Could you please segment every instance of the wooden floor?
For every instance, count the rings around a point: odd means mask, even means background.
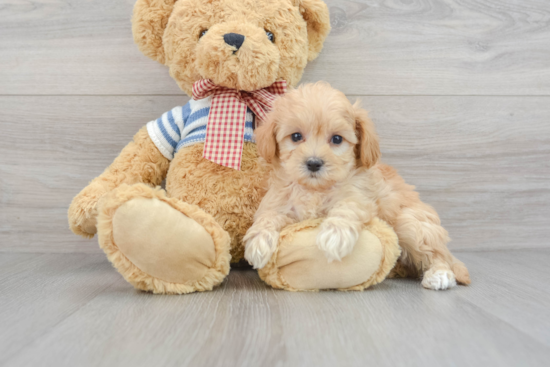
[[[418,281],[406,279],[389,280],[364,292],[293,293],[274,290],[263,284],[253,270],[234,270],[223,285],[214,291],[183,296],[157,296],[135,290],[123,280],[101,254],[0,254],[0,366],[7,366],[290,366],[402,366],[406,365],[443,366],[548,366],[550,353],[550,249],[532,250],[488,252],[462,252],[457,255],[470,267],[474,284],[442,292],[423,290]]]

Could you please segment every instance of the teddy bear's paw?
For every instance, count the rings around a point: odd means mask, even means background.
[[[341,260],[328,263],[326,253],[318,247],[318,240],[322,225],[315,221],[305,221],[287,227],[281,232],[276,254],[259,273],[260,277],[273,287],[295,291],[305,291],[327,289],[352,290],[362,290],[383,280],[391,270],[400,254],[397,236],[387,224],[377,221],[360,231],[350,253]]]
[[[275,231],[265,230],[261,230],[257,232],[250,232],[245,236],[244,240],[246,244],[245,251],[245,259],[256,269],[261,269],[266,265],[274,253],[279,239],[279,233]]]
[[[72,214],[75,212],[71,212],[69,221],[69,225],[72,232],[83,237],[88,238],[92,238],[97,233],[96,224],[97,226],[96,216],[88,216],[81,212],[76,214]]]
[[[422,286],[428,289],[437,290],[445,290],[456,286],[457,285],[454,273],[449,269],[437,269],[431,268],[425,272],[423,278],[422,282]]]
[[[317,236],[317,244],[324,253],[329,263],[335,260],[340,261],[352,252],[355,245],[358,239],[359,234],[355,228],[351,226],[348,221],[340,218],[327,218],[322,224],[319,232]]]
[[[215,258],[215,250],[212,238],[201,225],[164,202],[156,199],[149,199],[140,198],[130,200],[118,208],[113,218],[113,238],[114,242],[121,252],[141,270],[159,279],[174,283],[183,283],[201,279],[209,268],[213,266]]]
[[[105,190],[97,184],[91,184],[80,192],[73,200],[68,211],[68,217],[70,229],[76,234],[88,238],[92,238],[97,232],[96,226],[97,224],[97,204],[101,197],[105,194]]]
[[[229,271],[230,256],[229,251],[230,237],[211,216],[197,207],[172,198],[167,198],[162,190],[156,190],[145,185],[140,184],[131,186],[123,185],[111,193],[100,205],[98,221],[98,233],[100,246],[106,253],[109,259],[124,277],[137,288],[158,293],[186,293],[208,290],[221,283]]]

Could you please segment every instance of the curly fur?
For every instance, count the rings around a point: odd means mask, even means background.
[[[277,100],[273,111],[269,114],[267,123],[257,130],[257,138],[261,155],[274,166],[269,189],[256,214],[254,224],[245,238],[247,240],[245,257],[255,265],[262,266],[276,249],[261,243],[267,234],[281,231],[284,225],[309,219],[326,217],[317,238],[317,243],[329,260],[338,260],[351,253],[362,225],[378,216],[392,226],[404,251],[400,261],[402,267],[411,267],[424,276],[422,284],[429,289],[446,289],[456,284],[455,279],[462,284],[470,284],[470,279],[466,267],[452,255],[446,245],[450,239],[434,209],[421,201],[413,186],[407,185],[393,168],[379,163],[380,151],[375,128],[366,111],[348,101],[344,94],[332,88],[326,82],[302,86]],[[306,162],[313,158],[324,162],[322,168],[315,172],[308,171]],[[333,136],[340,136],[343,142],[336,144],[332,143]],[[300,133],[302,137],[298,142],[291,139],[294,133]]]
[[[323,43],[330,30],[329,12],[325,2],[317,0],[138,0],[134,8],[133,23],[134,40],[144,54],[168,66],[171,74],[185,92],[191,95],[192,85],[199,77],[211,79],[216,84],[231,88],[250,91],[267,87],[277,80],[286,80],[292,87],[299,82],[307,62],[315,59],[323,47]],[[222,37],[227,33],[239,33],[247,38],[236,56],[232,58],[234,50],[225,44]],[[274,44],[265,36],[266,30],[275,34]],[[205,29],[207,34],[200,37]]]
[[[170,73],[182,90],[191,96],[193,83],[200,79],[211,79],[215,84],[241,90],[256,90],[270,85],[277,80],[286,80],[291,87],[299,82],[307,62],[317,56],[330,29],[328,7],[320,0],[137,0],[132,19],[132,29],[135,42],[144,54],[169,67]],[[175,207],[186,203],[195,204],[220,225],[231,240],[229,245],[235,262],[243,257],[242,237],[251,225],[253,214],[266,190],[265,178],[268,168],[259,164],[256,149],[253,144],[245,144],[242,162],[242,171],[234,171],[202,159],[202,144],[180,150],[171,163],[159,152],[144,128],[134,137],[134,141],[127,146],[104,173],[94,180],[75,197],[69,209],[69,224],[74,233],[90,238],[98,231],[102,246],[122,274],[136,287],[162,293],[181,293],[209,289],[222,278],[216,276],[204,284],[184,285],[164,284],[139,271],[110,245],[112,212],[121,204],[121,191],[115,189],[124,185],[147,184],[150,188],[159,185],[166,177],[166,201]],[[238,51],[224,42],[223,34],[240,32],[247,38]],[[152,197],[143,185],[124,187],[126,191]],[[274,32],[275,40],[272,44],[265,31]],[[102,217],[100,224],[96,223],[98,214]],[[154,198],[163,195],[155,190]],[[182,206],[182,213],[189,209]],[[227,274],[219,269],[219,274]]]
[[[246,142],[244,145],[241,171],[236,170],[221,166],[202,158],[204,144],[199,144],[183,149],[175,157],[167,177],[166,189],[170,197],[174,197],[191,204],[195,204],[214,217],[217,221],[231,235],[231,253],[233,262],[239,262],[244,257],[244,247],[242,243],[242,238],[252,223],[254,215],[262,198],[267,190],[267,180],[270,167],[259,161],[255,144]]]

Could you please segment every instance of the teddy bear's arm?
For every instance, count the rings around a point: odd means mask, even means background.
[[[114,161],[101,175],[97,177],[73,199],[68,213],[70,228],[76,234],[91,238],[96,232],[97,203],[107,193],[122,184],[146,183],[154,186],[160,185],[167,173],[170,161],[162,154],[151,139],[145,126],[134,137],[133,141],[126,146]]]

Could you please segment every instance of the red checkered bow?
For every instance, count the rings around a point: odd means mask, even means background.
[[[272,107],[276,96],[286,93],[287,81],[279,81],[267,88],[251,92],[240,91],[215,85],[211,80],[204,79],[193,83],[193,99],[198,100],[213,96],[207,127],[206,139],[203,154],[204,158],[221,165],[240,170],[244,139],[247,105],[259,119],[265,120],[266,114]]]

